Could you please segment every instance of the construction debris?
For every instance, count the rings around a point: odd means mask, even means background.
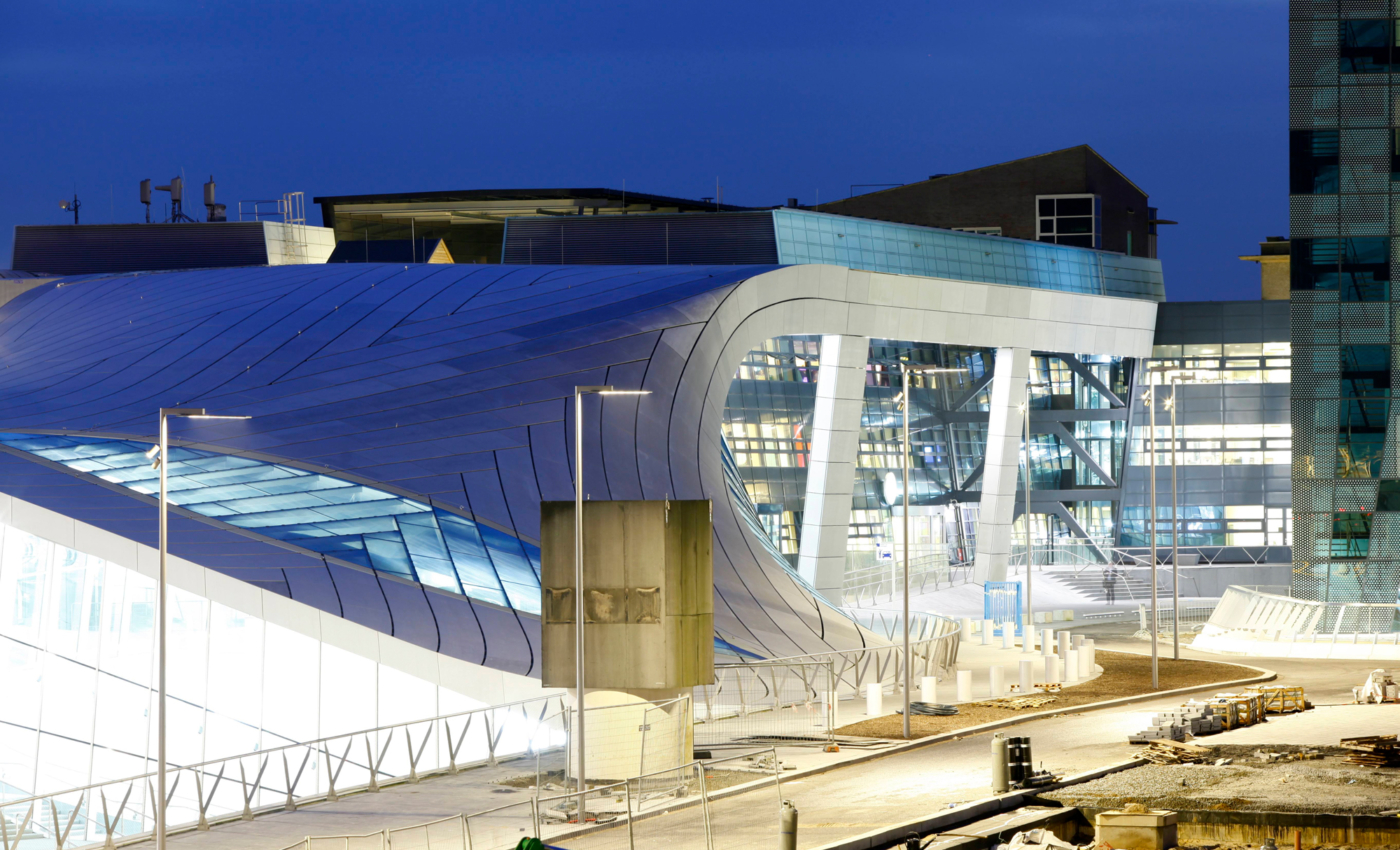
[[[1383,669],[1377,669],[1372,671],[1363,685],[1352,689],[1355,704],[1375,704],[1400,701],[1400,687],[1396,683],[1394,675]]]
[[[1022,696],[1020,697],[1001,697],[968,704],[983,707],[1017,710],[1040,707],[1057,700],[1056,696]]]
[[[1044,850],[1078,850],[1079,846],[1063,840],[1055,836],[1049,829],[1034,829],[1016,832],[1006,844],[995,844],[995,850]]]
[[[1400,767],[1400,748],[1397,744],[1397,735],[1388,735],[1384,736],[1372,736],[1341,739],[1340,746],[1351,752],[1343,759],[1347,763],[1375,767]]]
[[[1210,748],[1163,739],[1151,741],[1140,756],[1156,764],[1202,764],[1213,754]]]

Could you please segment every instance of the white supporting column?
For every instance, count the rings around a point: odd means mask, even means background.
[[[1018,348],[997,348],[991,387],[990,412],[980,502],[974,581],[1005,581],[1012,545],[1011,535],[1017,492],[1023,414],[1018,408],[1026,399],[1030,350]]]
[[[869,349],[868,337],[826,334],[822,339],[808,469],[798,563],[799,574],[810,583],[828,600],[840,605],[845,568],[853,488],[858,456],[859,435]]]

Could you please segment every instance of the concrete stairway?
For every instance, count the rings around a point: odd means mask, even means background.
[[[1076,574],[1072,572],[1038,572],[1036,578],[1045,577],[1089,600],[1097,602],[1107,602],[1107,596],[1103,581],[1103,568],[1089,567]],[[1145,602],[1151,598],[1151,583],[1143,579],[1120,574],[1115,584],[1115,604]]]

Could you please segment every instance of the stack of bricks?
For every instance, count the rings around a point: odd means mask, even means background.
[[[1128,737],[1128,742],[1136,744],[1145,744],[1157,740],[1169,740],[1179,742],[1184,742],[1186,734],[1186,726],[1170,724],[1156,724]]]
[[[1187,734],[1197,736],[1216,733],[1224,730],[1224,718],[1208,704],[1190,702],[1180,707],[1159,713],[1154,716],[1152,726],[1128,738],[1130,743],[1148,743],[1155,740],[1184,741]]]

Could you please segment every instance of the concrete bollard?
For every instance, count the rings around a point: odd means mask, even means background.
[[[1015,633],[1016,629],[1015,624],[1007,622],[1002,625],[1002,645],[1004,649],[1014,649]]]
[[[961,620],[961,626],[960,635],[962,641],[971,642],[973,634],[972,627],[972,619],[964,616]]]
[[[867,683],[866,688],[866,699],[867,705],[866,712],[868,716],[879,716],[883,715],[883,692],[882,685],[878,683]]]
[[[1048,656],[1054,653],[1054,646],[1055,642],[1053,629],[1042,629],[1041,642],[1042,654]]]
[[[990,619],[983,619],[981,633],[981,645],[985,646],[990,645],[995,627],[994,622]]]
[[[997,698],[1005,695],[1004,669],[1002,665],[994,665],[989,668],[989,680],[990,694],[992,698]]]
[[[1075,634],[1072,638],[1072,648],[1077,650],[1082,648],[1082,645],[1085,639],[1084,635],[1080,634]]]
[[[1090,642],[1086,641],[1078,650],[1079,662],[1079,678],[1082,680],[1092,677],[1094,670],[1092,662],[1092,652],[1090,646]]]
[[[1096,654],[1095,641],[1092,639],[1087,639],[1084,646],[1087,651],[1086,669],[1092,674],[1096,664]]]
[[[1072,636],[1071,632],[1063,631],[1059,631],[1056,636],[1057,640],[1056,653],[1063,661],[1067,658],[1067,653],[1069,649]]]
[[[1019,683],[1020,693],[1024,695],[1031,694],[1034,690],[1033,682],[1034,672],[1034,663],[1032,660],[1024,659],[1020,661],[1020,679]]]
[[[1048,655],[1044,656],[1045,674],[1045,682],[1053,684],[1061,682],[1060,675],[1060,658],[1056,655]]]
[[[928,703],[937,703],[937,678],[933,676],[926,676],[921,678],[921,701]]]
[[[957,697],[959,702],[968,702],[972,700],[972,670],[959,670],[957,673]]]
[[[1033,625],[1028,624],[1023,627],[1022,652],[1027,653],[1035,652],[1036,647],[1036,630]]]
[[[1064,680],[1067,684],[1073,684],[1078,682],[1080,678],[1079,653],[1078,650],[1073,649],[1069,649],[1067,653],[1067,657],[1064,668],[1065,673]]]

